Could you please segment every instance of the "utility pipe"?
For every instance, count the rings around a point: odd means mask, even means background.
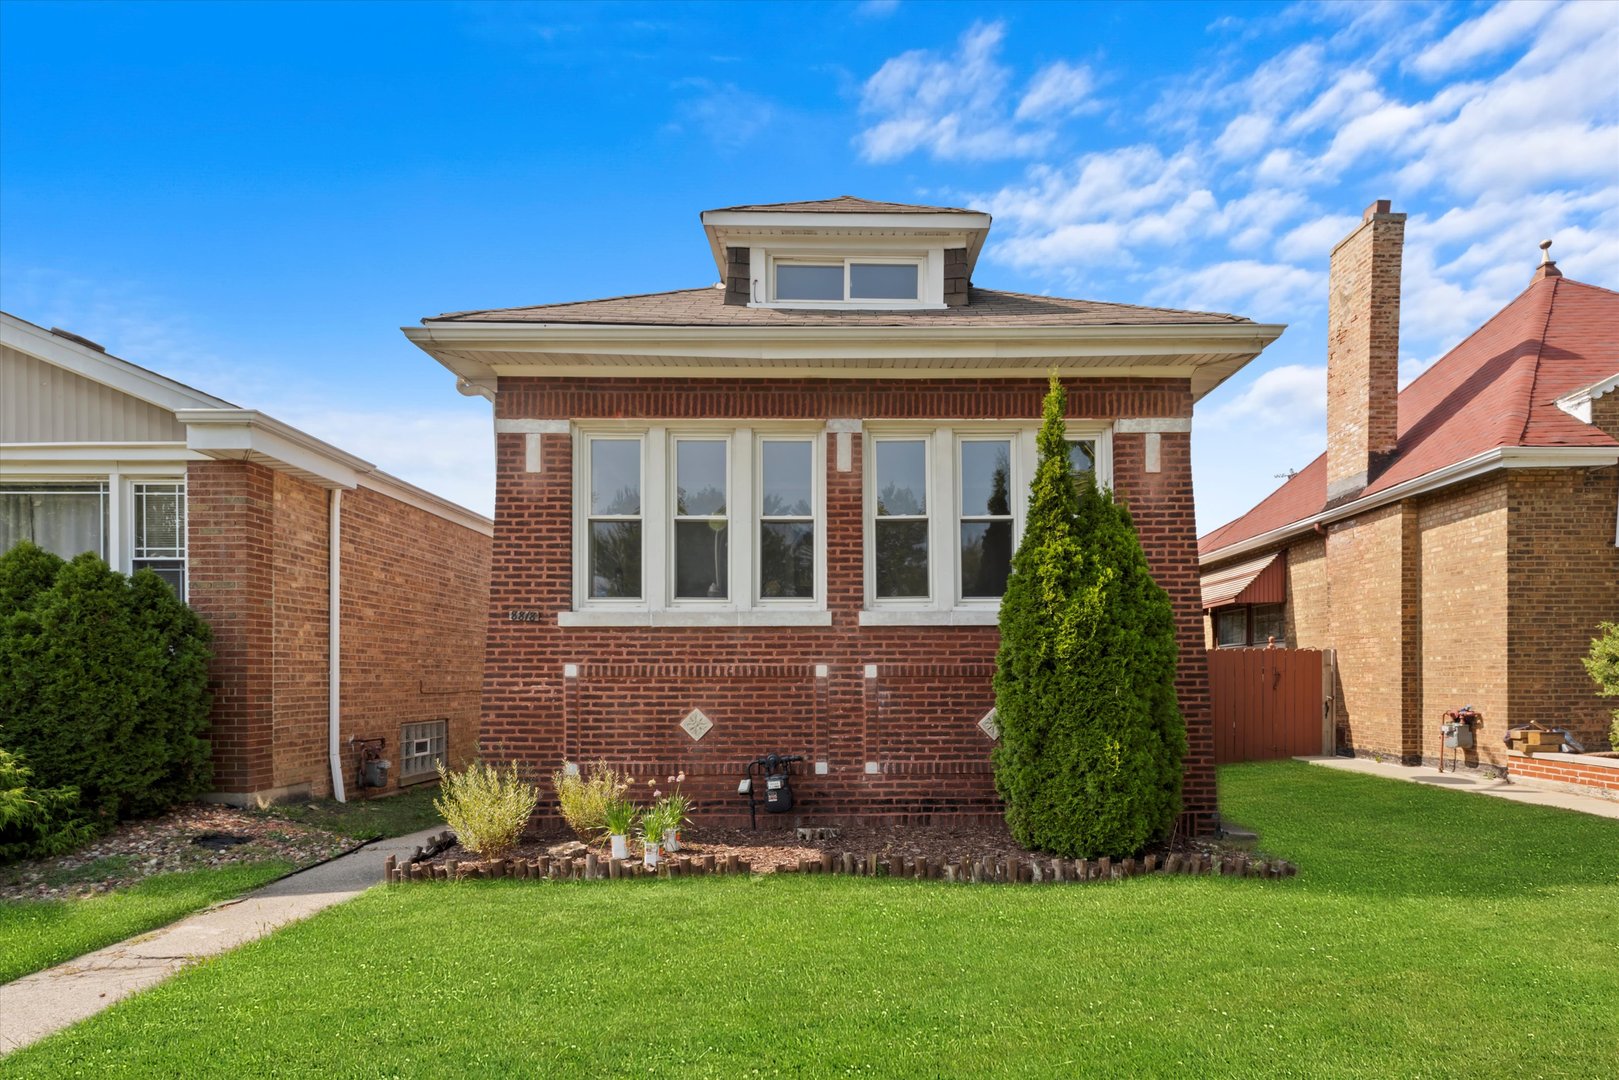
[[[347,802],[340,748],[340,704],[341,692],[340,669],[341,637],[341,527],[342,490],[334,487],[330,492],[329,509],[329,581],[328,742],[332,795],[340,803]]]

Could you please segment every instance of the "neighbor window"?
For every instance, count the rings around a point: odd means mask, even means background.
[[[424,779],[437,775],[439,764],[445,762],[447,750],[447,720],[441,720],[402,724],[400,738],[400,783],[415,779]]]
[[[1254,605],[1251,609],[1251,642],[1255,645],[1267,645],[1273,638],[1278,647],[1285,643],[1285,629],[1284,606],[1280,604]]]
[[[132,486],[134,526],[133,546],[131,552],[131,570],[148,569],[156,573],[183,599],[186,594],[186,518],[185,485],[181,483],[136,482]]]
[[[920,299],[922,259],[856,259],[775,260],[773,264],[772,298],[780,301],[815,302],[875,301],[913,303]]]
[[[23,541],[30,541],[66,560],[88,551],[106,559],[108,531],[108,483],[41,483],[0,484],[0,553]]]
[[[584,567],[577,587],[581,607],[603,609],[729,611],[763,607],[816,607],[819,598],[819,436],[792,432],[680,430],[651,426],[638,434],[582,434],[580,498],[579,541]]]
[[[1261,604],[1257,605],[1237,605],[1217,610],[1214,614],[1216,646],[1221,648],[1244,647],[1263,647],[1273,643],[1280,648],[1286,645],[1285,604]]]
[[[1241,647],[1248,643],[1247,612],[1245,607],[1218,610],[1215,615],[1215,629],[1216,643],[1218,647]]]

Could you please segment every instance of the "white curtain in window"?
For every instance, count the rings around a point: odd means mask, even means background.
[[[28,540],[64,558],[71,558],[87,550],[105,558],[105,531],[106,489],[100,485],[55,485],[51,487],[9,485],[0,487],[0,550],[8,550],[17,543]]]

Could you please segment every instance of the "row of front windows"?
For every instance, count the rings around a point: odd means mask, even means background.
[[[88,551],[124,570],[152,569],[183,598],[186,594],[187,539],[185,484],[179,481],[130,481],[114,478],[104,480],[11,482],[0,484],[0,553],[25,539],[66,559]]]
[[[578,448],[578,595],[580,608],[822,608],[825,602],[825,552],[829,527],[844,537],[851,522],[828,521],[825,506],[826,453],[831,437],[808,431],[691,431],[653,426],[636,432],[582,432]],[[1034,431],[970,426],[866,433],[862,537],[867,601],[873,607],[995,606],[1004,591],[1034,467]],[[1099,431],[1069,440],[1072,471],[1097,475],[1105,435]]]

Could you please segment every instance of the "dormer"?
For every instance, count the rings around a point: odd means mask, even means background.
[[[964,209],[869,201],[850,196],[818,201],[752,205],[705,211],[701,216],[724,287],[726,305],[809,310],[925,310],[968,305],[971,274],[991,224],[990,214]]]

